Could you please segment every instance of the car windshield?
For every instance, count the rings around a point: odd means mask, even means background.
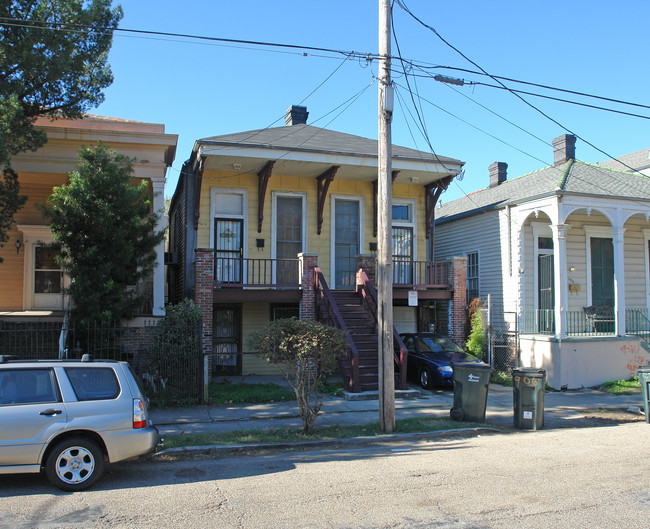
[[[444,336],[431,336],[429,337],[418,337],[417,340],[420,353],[421,352],[441,352],[445,351],[447,352],[462,353],[466,352],[463,349],[450,339]]]

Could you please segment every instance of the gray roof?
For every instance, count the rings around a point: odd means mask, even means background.
[[[564,164],[548,167],[511,180],[507,180],[497,186],[474,192],[456,200],[446,203],[435,209],[436,224],[440,224],[460,218],[511,205],[515,205],[546,196],[557,194],[569,194],[596,197],[620,198],[638,200],[650,200],[650,177],[635,173],[629,173],[610,169],[575,160],[570,160]]]
[[[637,170],[644,170],[650,168],[650,149],[646,148],[639,151],[617,157],[618,158],[604,161],[599,163],[600,166],[623,171],[629,171],[630,167]]]
[[[241,147],[260,148],[270,148],[283,150],[312,152],[361,156],[377,157],[378,144],[376,140],[307,125],[301,124],[288,126],[270,128],[204,138],[197,142],[203,144],[234,145]],[[455,164],[464,164],[459,160],[442,156],[437,156],[427,152],[393,145],[392,152],[394,158],[406,159],[420,161]]]

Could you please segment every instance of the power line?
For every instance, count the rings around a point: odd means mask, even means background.
[[[488,72],[445,39],[440,34],[437,30],[420,19],[414,14],[410,10],[405,4],[403,0],[395,0],[399,6],[415,20],[436,35],[442,42],[453,50],[467,61],[491,78],[506,90],[512,94],[528,106],[567,132],[575,136],[588,145],[609,158],[617,161],[634,172],[638,172],[637,170],[614,157],[576,133],[528,101],[520,95],[508,87],[502,82]]]

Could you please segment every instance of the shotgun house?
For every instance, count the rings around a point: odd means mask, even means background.
[[[490,167],[489,187],[436,208],[435,249],[438,259],[459,254],[467,256],[467,298],[490,298],[492,329],[508,329],[516,339],[515,361],[526,367],[546,368],[550,386],[574,388],[599,384],[607,380],[630,378],[638,366],[650,361],[648,342],[650,294],[650,178],[615,161],[593,166],[575,159],[575,136],[563,135],[553,141],[554,165],[511,180],[506,175],[507,164],[494,162]],[[613,165],[626,171],[607,168]]]
[[[342,364],[346,386],[353,391],[377,387],[377,344],[374,285],[377,238],[377,141],[307,125],[307,108],[293,106],[286,112],[286,125],[196,140],[189,160],[184,165],[170,208],[170,231],[168,264],[169,300],[174,303],[186,297],[195,299],[204,313],[204,353],[210,357],[211,375],[269,374],[278,372],[248,349],[246,337],[277,318],[292,317],[319,319],[349,331],[349,356]],[[432,301],[453,298],[453,263],[432,261],[432,216],[436,199],[462,169],[462,161],[393,145],[393,196],[392,209],[394,321],[397,331],[428,330],[433,323]]]
[[[18,154],[11,159],[12,167],[18,174],[21,194],[28,196],[26,204],[16,215],[8,234],[9,239],[0,251],[3,261],[0,266],[0,328],[7,328],[9,322],[52,322],[60,328],[68,303],[63,290],[67,280],[56,263],[56,252],[47,244],[52,242],[52,235],[45,219],[36,206],[45,202],[55,186],[66,183],[70,172],[75,171],[79,160],[78,150],[82,147],[102,142],[118,152],[134,158],[134,178],[149,180],[154,209],[162,212],[166,169],[173,163],[178,135],[166,134],[164,125],[124,120],[115,118],[88,115],[79,120],[38,118],[35,125],[47,133],[48,142],[37,151]],[[140,311],[142,315],[163,315],[165,300],[164,242],[157,249],[158,260],[152,276],[142,284],[133,287],[150,293],[149,298]],[[160,228],[164,228],[161,214]]]

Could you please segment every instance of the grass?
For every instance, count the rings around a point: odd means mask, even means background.
[[[261,403],[287,401],[295,400],[295,396],[293,392],[288,390],[283,387],[273,383],[261,384],[250,384],[244,383],[234,384],[228,380],[223,382],[210,382],[208,390],[209,400],[212,405],[239,404],[246,403]]]
[[[625,395],[637,393],[641,392],[641,386],[637,376],[627,380],[620,380],[605,382],[600,386],[600,390],[617,395]]]
[[[171,448],[193,446],[245,444],[266,443],[278,443],[317,440],[331,440],[356,437],[372,437],[384,434],[383,433],[378,422],[364,425],[334,426],[315,428],[313,435],[305,435],[302,430],[294,429],[259,429],[217,433],[191,434],[182,434],[165,437],[163,449]],[[395,433],[418,433],[480,427],[486,424],[468,422],[460,423],[446,419],[438,419],[414,418],[412,419],[400,419],[396,421]]]

